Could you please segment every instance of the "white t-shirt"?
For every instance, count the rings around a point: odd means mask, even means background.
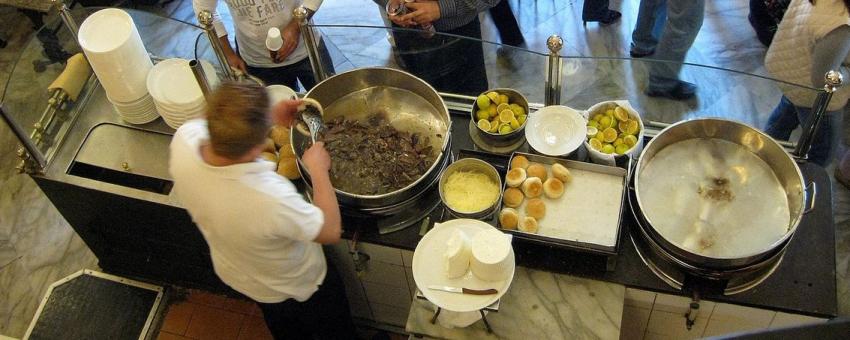
[[[292,14],[293,9],[302,4],[311,10],[317,11],[323,0],[224,0],[232,17],[236,33],[236,40],[239,45],[239,53],[243,59],[249,66],[265,68],[278,67],[293,64],[307,57],[307,52],[303,41],[300,37],[296,49],[281,63],[275,64],[271,58],[269,51],[264,44],[269,28],[276,27],[282,30],[293,19]],[[212,14],[214,19],[213,24],[219,37],[226,35],[227,31],[216,9],[219,0],[193,0],[193,8],[196,15],[203,10],[207,10]]]
[[[313,294],[324,279],[327,268],[320,244],[312,242],[320,232],[325,218],[320,209],[304,200],[291,182],[274,172],[274,163],[259,159],[253,162],[219,167],[209,165],[202,159],[200,147],[209,140],[207,121],[202,118],[186,122],[176,132],[170,146],[170,171],[175,183],[174,189],[179,200],[188,211],[208,243],[215,272],[226,284],[258,302],[275,303],[291,298],[303,302]]]

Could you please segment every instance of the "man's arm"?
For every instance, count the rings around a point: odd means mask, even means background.
[[[246,72],[246,66],[244,62],[232,48],[228,38],[228,33],[216,9],[218,0],[193,0],[192,4],[196,17],[200,12],[205,10],[210,12],[213,17],[213,27],[221,43],[223,51],[231,67],[241,70],[242,72]]]
[[[437,0],[440,8],[440,17],[448,18],[470,14],[475,14],[489,9],[497,5],[500,0]]]
[[[341,218],[339,208],[334,189],[330,181],[329,173],[330,167],[330,157],[327,151],[325,150],[322,142],[317,142],[304,153],[302,159],[310,174],[313,187],[313,204],[322,211],[324,218],[324,222],[319,233],[313,241],[323,244],[335,244],[340,240],[341,234]]]
[[[825,82],[824,75],[831,70],[839,70],[845,80],[850,78],[850,69],[844,64],[850,55],[850,26],[844,25],[829,33],[823,38],[816,42],[813,53],[813,63],[811,75],[811,80],[814,87],[821,88]]]

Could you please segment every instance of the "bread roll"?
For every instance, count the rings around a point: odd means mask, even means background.
[[[565,184],[570,183],[572,179],[572,176],[569,170],[561,164],[554,163],[551,168],[553,177],[559,180]]]
[[[510,168],[512,169],[517,168],[521,168],[525,169],[529,166],[529,162],[527,158],[526,157],[521,155],[516,155],[511,161]]]
[[[529,200],[526,205],[525,210],[526,216],[534,217],[539,220],[544,217],[546,212],[546,208],[545,204],[542,199],[538,198],[534,198]]]
[[[545,166],[541,164],[535,163],[531,163],[526,170],[527,173],[527,177],[538,177],[541,181],[545,181],[547,178],[547,170]]]
[[[280,146],[278,153],[279,153],[279,158],[281,159],[288,158],[292,158],[296,157],[292,149],[291,144],[287,143]]]
[[[511,208],[503,208],[500,213],[499,220],[501,228],[513,230],[517,228],[517,225],[519,221],[519,217],[518,213],[515,209]]]
[[[523,201],[525,197],[524,198],[523,192],[516,188],[509,188],[505,190],[503,199],[506,206],[514,208],[518,207]]]
[[[538,230],[538,224],[537,220],[533,217],[526,217],[519,223],[518,228],[519,230],[524,232],[537,234]]]
[[[264,152],[275,153],[278,151],[274,142],[271,138],[266,138],[264,146]]]
[[[517,187],[521,185],[525,180],[527,178],[526,174],[526,170],[522,168],[514,168],[509,171],[506,175],[506,182],[509,187]]]
[[[522,191],[526,196],[530,198],[534,198],[540,196],[543,192],[543,184],[540,178],[536,177],[529,177],[521,184]]]
[[[277,147],[285,144],[289,144],[290,129],[282,126],[274,125],[271,130],[269,136],[274,142]]]
[[[270,162],[277,163],[278,163],[278,157],[275,153],[269,152],[263,152],[260,154],[260,158],[264,159]]]
[[[299,179],[301,176],[298,170],[295,158],[282,158],[278,164],[277,173],[291,180]]]
[[[545,181],[543,186],[544,190],[544,194],[549,198],[554,199],[558,198],[562,196],[564,192],[564,184],[559,180],[555,178],[550,178]]]

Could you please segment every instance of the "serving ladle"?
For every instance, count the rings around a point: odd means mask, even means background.
[[[312,142],[314,145],[317,140],[318,135],[325,129],[325,125],[323,121],[323,109],[320,103],[313,99],[309,98],[304,98],[299,106],[295,115],[296,123],[296,129],[305,136],[310,136]]]

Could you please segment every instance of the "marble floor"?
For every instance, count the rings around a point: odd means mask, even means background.
[[[575,57],[564,60],[565,73],[562,103],[582,109],[603,99],[629,99],[650,121],[673,122],[684,118],[704,116],[723,116],[761,126],[778,99],[778,89],[770,81],[739,73],[697,66],[686,66],[683,77],[700,85],[700,94],[697,100],[682,103],[650,98],[643,95],[646,62],[617,59],[627,57],[631,30],[635,23],[638,0],[612,0],[610,6],[623,12],[622,22],[603,28],[594,23],[581,26],[581,0],[509,0],[526,39],[528,51],[517,51],[505,57],[497,57],[497,46],[485,43],[485,61],[491,86],[514,87],[526,92],[531,101],[542,102],[546,38],[552,34],[559,34],[566,42],[561,54]],[[15,172],[17,142],[6,126],[0,123],[0,334],[15,337],[22,336],[47,286],[57,279],[83,268],[96,268],[96,259],[28,177]],[[748,8],[746,0],[707,1],[705,22],[693,48],[689,52],[687,62],[760,75],[766,75],[762,62],[765,50],[758,42],[747,21]],[[321,27],[322,32],[330,48],[337,71],[363,66],[394,65],[386,30],[375,28],[345,28]],[[843,315],[850,315],[850,191],[836,184],[834,190],[839,311]],[[370,0],[326,0],[315,17],[315,23],[321,25],[343,25],[348,24],[384,26],[378,7]],[[0,88],[4,87],[20,47],[24,45],[33,32],[28,20],[9,7],[0,7],[0,38],[7,39],[10,45],[0,51]],[[190,0],[175,0],[167,5],[141,8],[174,19],[194,22]],[[490,15],[482,15],[484,41],[499,41]],[[230,21],[224,10],[225,21]]]

